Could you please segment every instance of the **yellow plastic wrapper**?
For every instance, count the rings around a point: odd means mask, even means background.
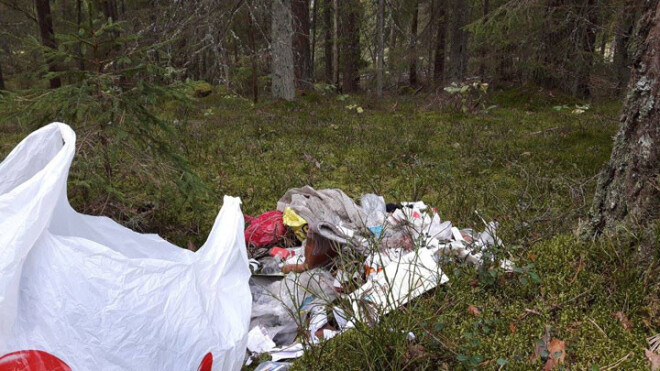
[[[294,212],[295,211],[289,207],[286,207],[283,213],[283,223],[287,226],[291,228],[294,232],[296,236],[300,241],[306,240],[308,228],[307,221]]]

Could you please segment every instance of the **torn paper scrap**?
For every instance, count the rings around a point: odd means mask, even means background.
[[[282,359],[293,359],[301,357],[304,353],[303,345],[300,343],[294,343],[292,345],[280,348],[276,348],[272,349],[269,353],[271,354],[272,361],[278,361]]]
[[[256,326],[248,332],[247,347],[251,352],[258,353],[262,353],[267,352],[275,348],[276,344],[272,340],[266,333],[265,329],[262,328],[262,326]]]
[[[435,287],[448,281],[448,277],[444,275],[434,259],[430,250],[426,249],[420,249],[405,255],[398,260],[390,263],[370,281],[348,296],[349,300],[352,304],[353,310],[359,320],[370,319],[376,323],[378,315],[386,314]]]

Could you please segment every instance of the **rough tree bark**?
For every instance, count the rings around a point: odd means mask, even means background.
[[[542,66],[534,73],[535,84],[551,89],[562,87],[567,77],[562,67],[569,58],[567,50],[569,49],[562,42],[570,35],[570,28],[566,26],[567,10],[570,6],[567,0],[546,0],[543,27],[541,31],[538,66]],[[504,71],[511,61],[506,61],[507,63],[501,66]]]
[[[251,79],[253,102],[258,103],[258,74],[257,53],[256,44],[254,35],[257,31],[254,25],[253,16],[251,10],[247,15],[249,27],[249,31],[248,35],[250,47],[251,74]]]
[[[295,84],[298,89],[305,90],[310,90],[313,88],[312,83],[311,72],[310,35],[309,0],[291,0],[291,4],[293,28],[293,37],[292,41],[294,56],[294,62]]]
[[[116,0],[103,0],[102,3],[103,12],[106,18],[112,18],[113,21],[116,22],[119,20],[118,13],[118,8]]]
[[[614,44],[614,50],[613,61],[617,82],[616,90],[620,95],[627,86],[630,76],[630,70],[629,68],[630,58],[628,50],[629,46],[629,42],[632,36],[634,25],[635,14],[633,0],[626,0],[621,5]]]
[[[621,118],[621,125],[614,139],[614,147],[609,162],[600,174],[592,208],[590,224],[585,230],[589,236],[615,230],[618,225],[625,224],[630,228],[641,227],[660,218],[660,12],[658,0],[646,2],[644,15],[640,20],[636,37],[640,41],[633,65],[631,79]]]
[[[272,5],[272,19],[271,40],[272,50],[271,54],[272,58],[272,84],[271,89],[273,97],[292,101],[295,97],[294,68],[292,41],[293,28],[292,27],[291,0],[273,0]]]
[[[445,48],[447,23],[446,0],[439,0],[437,20],[437,29],[435,54],[434,65],[434,75],[433,73],[434,81],[436,86],[441,86],[444,81],[445,59]]]
[[[0,62],[0,90],[4,90],[6,89],[2,72],[2,66]]]
[[[359,80],[358,67],[360,56],[360,8],[360,2],[355,0],[344,2],[345,8],[343,9],[342,30],[343,31],[342,38],[342,92],[353,92],[358,90],[359,86]]]
[[[376,70],[377,76],[376,75],[377,84],[376,91],[379,98],[383,96],[383,84],[384,62],[384,0],[378,0],[377,21],[377,66]]]
[[[597,19],[597,10],[595,6],[595,0],[583,0],[579,12],[581,16],[579,31],[580,40],[579,41],[580,46],[576,53],[578,57],[576,61],[577,65],[573,89],[573,95],[582,98],[586,98],[590,96],[590,76],[593,65],[593,59],[595,51]]]
[[[465,65],[467,53],[467,37],[466,33],[463,29],[466,25],[467,14],[468,10],[468,3],[463,0],[452,0],[451,13],[452,20],[449,32],[450,48],[449,60],[450,64],[449,68],[450,78],[453,82],[459,81],[463,79],[466,71],[466,65]]]
[[[487,46],[481,46],[481,51],[480,55],[481,59],[479,65],[479,76],[482,82],[485,81],[486,68]],[[490,8],[489,0],[483,0],[483,15],[482,24],[486,24],[488,21],[488,19]]]
[[[339,87],[339,0],[332,0],[333,12],[333,33],[332,37],[333,41],[332,48],[332,68],[333,66],[332,75],[332,82],[335,86]]]
[[[417,75],[417,57],[416,53],[417,35],[418,28],[419,6],[419,1],[415,0],[413,5],[410,36],[409,53],[409,84],[412,86],[416,86],[418,82]]]
[[[311,49],[310,53],[311,53],[309,64],[311,83],[313,85],[315,81],[315,67],[316,55],[317,33],[317,26],[318,6],[319,8],[318,0],[313,1],[311,28],[310,32],[311,34]]]
[[[325,77],[326,83],[333,83],[333,41],[332,37],[333,33],[333,13],[332,0],[325,0],[324,3],[323,13],[324,35],[324,55]]]
[[[389,19],[390,27],[389,44],[390,50],[395,50],[397,46],[397,34],[396,30],[395,11],[391,11]]]
[[[35,7],[37,14],[37,16],[42,43],[46,48],[57,49],[57,44],[55,40],[53,28],[52,15],[49,0],[35,0]],[[50,88],[54,89],[61,87],[61,81],[59,77],[52,77],[49,82]],[[46,60],[49,72],[56,72],[57,68],[56,64],[52,59],[47,57]]]
[[[80,29],[83,20],[82,7],[82,0],[76,0],[76,21],[77,29]],[[77,44],[76,50],[79,58],[78,63],[78,67],[81,71],[85,71],[85,63],[83,54],[82,49],[82,41]]]

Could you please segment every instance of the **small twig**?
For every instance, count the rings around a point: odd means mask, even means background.
[[[528,135],[536,135],[547,132],[553,131],[558,129],[560,127],[553,127],[551,128],[534,132],[529,133]]]
[[[627,354],[627,355],[613,363],[613,364],[607,366],[601,369],[603,370],[603,371],[615,369],[618,369],[618,366],[622,363],[629,357],[634,354],[632,351]]]
[[[530,314],[538,315],[539,317],[541,314],[541,313],[533,309],[525,308],[525,313],[522,314],[518,316],[519,319],[523,319],[527,317]]]
[[[606,333],[592,318],[588,318],[588,319],[609,341],[609,338]]]

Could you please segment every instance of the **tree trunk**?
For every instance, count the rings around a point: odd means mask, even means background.
[[[479,66],[479,76],[482,82],[486,81],[485,80],[486,66],[487,51],[487,47],[483,45],[481,47],[481,58]],[[483,0],[483,13],[482,24],[486,24],[488,22],[489,8],[489,0]]]
[[[452,20],[449,34],[450,50],[449,60],[450,64],[450,79],[454,82],[463,80],[466,68],[465,64],[467,53],[467,37],[466,33],[463,29],[466,25],[468,6],[467,2],[463,0],[452,0],[451,15]]]
[[[353,92],[358,90],[359,86],[359,80],[358,67],[360,56],[360,21],[359,17],[360,13],[360,1],[352,0],[344,3],[342,29],[343,33],[342,38],[343,39],[342,46],[342,92]]]
[[[422,32],[424,34],[426,34],[428,29],[428,37],[426,37],[426,41],[428,44],[426,48],[427,53],[428,53],[426,57],[427,59],[425,75],[427,83],[432,86],[433,84],[433,57],[435,50],[435,40],[433,36],[434,35],[435,19],[436,10],[435,9],[435,0],[430,0],[427,6],[427,11],[429,15],[427,24]]]
[[[605,29],[601,35],[600,46],[600,53],[601,61],[605,61],[605,56],[606,52],[607,42],[609,38],[609,32]]]
[[[6,88],[2,72],[2,65],[0,62],[0,90],[6,90]]]
[[[568,78],[560,66],[564,66],[569,58],[566,51],[568,48],[562,43],[570,34],[571,28],[566,26],[567,10],[570,6],[566,0],[546,0],[544,19],[539,42],[541,45],[539,48],[538,62],[539,68],[533,72],[535,83],[546,88],[553,89],[561,87],[565,87],[565,81]],[[504,71],[511,61],[506,61],[507,63],[502,66]]]
[[[445,47],[446,39],[445,41],[447,24],[446,0],[439,0],[437,20],[437,30],[434,65],[434,75],[433,73],[434,81],[436,86],[441,86],[444,81],[445,59]]]
[[[249,28],[248,36],[250,45],[251,53],[250,57],[251,63],[251,79],[253,102],[258,103],[258,80],[257,57],[257,53],[256,44],[255,40],[254,35],[257,30],[255,29],[251,11],[247,13]]]
[[[622,4],[619,16],[614,44],[614,52],[613,61],[617,82],[616,89],[618,94],[622,93],[627,85],[630,75],[630,70],[629,65],[631,61],[628,50],[629,46],[629,42],[633,32],[635,15],[633,0],[627,0]]]
[[[82,0],[76,0],[76,21],[77,29],[80,29],[83,20],[82,7]],[[82,50],[82,42],[79,42],[76,47],[79,60],[78,61],[78,66],[81,72],[85,70],[85,65],[84,56]]]
[[[396,26],[394,18],[394,12],[390,12],[390,25],[391,23],[390,30],[390,50],[395,50],[397,45],[397,37]]]
[[[118,8],[116,0],[102,0],[102,6],[104,14],[107,19],[111,19],[113,23],[119,22]],[[114,51],[115,55],[120,54],[121,50],[121,45],[119,44],[113,43],[112,47],[106,51],[106,59],[110,53]],[[110,33],[113,39],[117,39],[119,36],[119,31],[113,31]],[[116,70],[117,64],[113,63],[112,66],[113,70]]]
[[[339,85],[339,4],[339,0],[332,0],[333,10],[333,48],[332,53],[333,57],[332,64],[333,68],[332,73],[332,82],[337,88]]]
[[[577,58],[576,80],[573,90],[574,95],[581,98],[586,98],[590,96],[590,73],[593,66],[593,59],[595,51],[596,35],[597,11],[595,7],[595,0],[584,0],[579,12],[584,20],[579,20],[582,24],[580,28],[580,50],[575,51],[579,58]]]
[[[61,16],[63,20],[67,20],[67,4],[66,0],[61,0],[60,9],[61,12]]]
[[[314,0],[312,12],[311,35],[310,66],[309,64],[311,83],[313,85],[315,81],[315,58],[316,54],[317,34],[317,24],[318,4],[318,0]]]
[[[224,44],[224,37],[223,33],[218,35],[217,49],[216,56],[220,55],[220,62],[222,69],[223,74],[222,78],[224,81],[225,85],[228,90],[231,88],[231,71],[230,64],[231,62],[227,52],[227,49]],[[289,30],[291,30],[290,19],[290,11],[289,14]],[[212,78],[208,77],[207,76],[206,80],[211,82]],[[291,45],[290,36],[289,38],[289,46]],[[215,76],[215,71],[213,71],[213,75]],[[292,56],[290,60],[292,64],[292,58]],[[291,70],[293,68],[291,63]],[[207,71],[204,73],[208,75]],[[295,87],[294,89],[293,89],[295,94]],[[291,34],[289,32],[289,37]],[[215,80],[215,78],[212,79]]]
[[[103,0],[102,5],[104,14],[106,18],[112,18],[113,22],[117,22],[119,20],[118,13],[118,9],[117,5],[116,0]]]
[[[325,0],[323,9],[324,37],[324,53],[325,75],[326,83],[334,83],[333,76],[333,13],[332,0]]]
[[[409,54],[409,84],[412,86],[416,86],[418,82],[417,77],[417,59],[416,50],[417,36],[418,26],[419,4],[419,0],[415,0],[413,6],[413,11],[412,16],[410,37]]]
[[[614,140],[614,147],[609,162],[600,174],[592,208],[590,224],[585,231],[590,236],[608,231],[615,231],[618,225],[623,224],[634,230],[660,218],[660,57],[660,5],[657,0],[646,2],[644,15],[640,20],[636,37],[640,44],[633,65],[631,80],[621,119],[621,126]]]
[[[35,5],[42,43],[46,47],[54,50],[58,48],[55,40],[53,28],[52,17],[49,0],[35,0]],[[61,81],[59,77],[52,77],[49,82],[50,88],[54,89],[61,87]],[[46,57],[46,62],[48,65],[49,72],[57,72],[57,67],[54,61],[50,58]]]
[[[377,21],[377,63],[376,76],[377,88],[376,86],[377,95],[380,99],[383,95],[384,52],[384,0],[378,0]]]
[[[272,55],[272,84],[271,88],[273,97],[292,101],[295,97],[294,68],[292,40],[293,31],[292,27],[291,0],[273,0],[272,5],[272,28],[271,33]]]
[[[294,54],[294,62],[295,84],[298,89],[305,90],[312,90],[310,65],[311,67],[310,44],[310,40],[309,0],[291,0],[291,4],[293,28],[293,37],[292,42]]]

